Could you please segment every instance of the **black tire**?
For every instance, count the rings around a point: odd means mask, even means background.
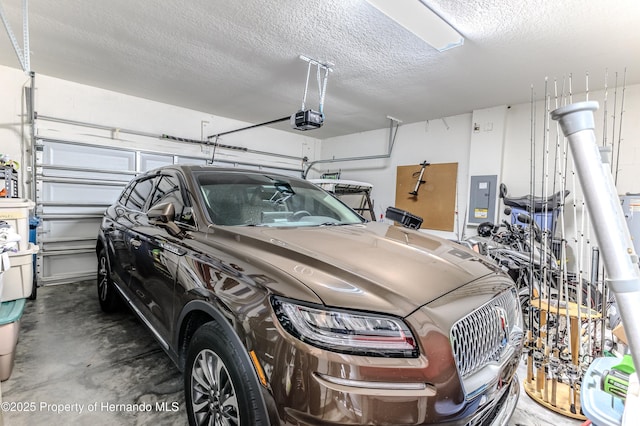
[[[35,300],[37,297],[37,282],[35,278],[33,280],[32,287],[32,291],[30,295],[28,297],[29,300]]]
[[[239,348],[218,323],[214,321],[205,324],[196,331],[189,345],[184,373],[185,399],[190,426],[216,424],[247,426],[269,425],[266,415],[261,409],[260,392],[254,374],[253,368],[242,354],[243,348]]]
[[[36,256],[35,253],[32,257],[33,266],[32,271],[33,269],[32,280],[32,291],[30,295],[28,297],[29,300],[35,300],[37,297],[37,281],[36,260]]]
[[[101,249],[98,255],[97,286],[98,298],[102,312],[110,313],[119,311],[122,307],[122,299],[115,288],[110,276],[110,266],[104,249]]]

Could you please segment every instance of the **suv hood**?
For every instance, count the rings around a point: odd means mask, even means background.
[[[303,283],[319,297],[325,305],[330,306],[388,313],[404,317],[420,307],[470,282],[497,271],[496,267],[472,251],[458,244],[420,232],[378,222],[372,222],[360,225],[350,225],[290,228],[258,227],[234,227],[215,232],[222,244],[226,234],[247,255],[259,259],[287,273]]]

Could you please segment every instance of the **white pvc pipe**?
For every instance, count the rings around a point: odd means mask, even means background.
[[[637,265],[638,261],[610,170],[603,165],[596,141],[593,111],[598,110],[598,103],[593,101],[578,103],[559,108],[552,112],[552,119],[559,121],[562,130],[569,143],[574,159],[579,180],[582,187],[587,208],[592,219],[594,231],[599,245],[610,288],[614,293],[623,322],[626,326],[625,330],[632,356],[636,362],[640,362],[640,304],[640,271]]]

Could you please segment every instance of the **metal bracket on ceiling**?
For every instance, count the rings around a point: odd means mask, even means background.
[[[300,55],[299,58],[309,63],[308,66],[306,81],[301,110],[304,112],[308,90],[310,74],[311,74],[311,67],[315,65],[317,68],[317,74],[319,98],[319,112],[323,114],[323,107],[328,77],[328,73],[333,72],[332,66],[336,65],[330,62],[322,62],[308,57],[304,55]],[[321,84],[321,70],[325,71],[323,80]]]
[[[26,74],[31,72],[30,61],[29,36],[28,23],[28,0],[23,0],[23,7],[22,11],[23,19],[23,50],[19,45],[3,9],[0,2],[0,15],[6,31],[23,70]]]
[[[389,127],[389,155],[390,155],[393,147],[399,126],[403,123],[403,121],[388,115],[385,117],[390,120]]]

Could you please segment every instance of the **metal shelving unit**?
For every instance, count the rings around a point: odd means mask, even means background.
[[[356,211],[362,215],[368,213],[371,221],[376,221],[373,204],[370,195],[372,189],[372,185],[368,183],[362,182],[338,179],[309,179],[309,181],[334,194],[339,197],[343,196],[356,195],[355,205],[352,203],[347,203]],[[359,200],[356,196],[360,196]]]
[[[18,198],[18,172],[11,167],[5,166],[0,166],[0,188],[4,188],[5,192],[3,193],[2,198]]]

